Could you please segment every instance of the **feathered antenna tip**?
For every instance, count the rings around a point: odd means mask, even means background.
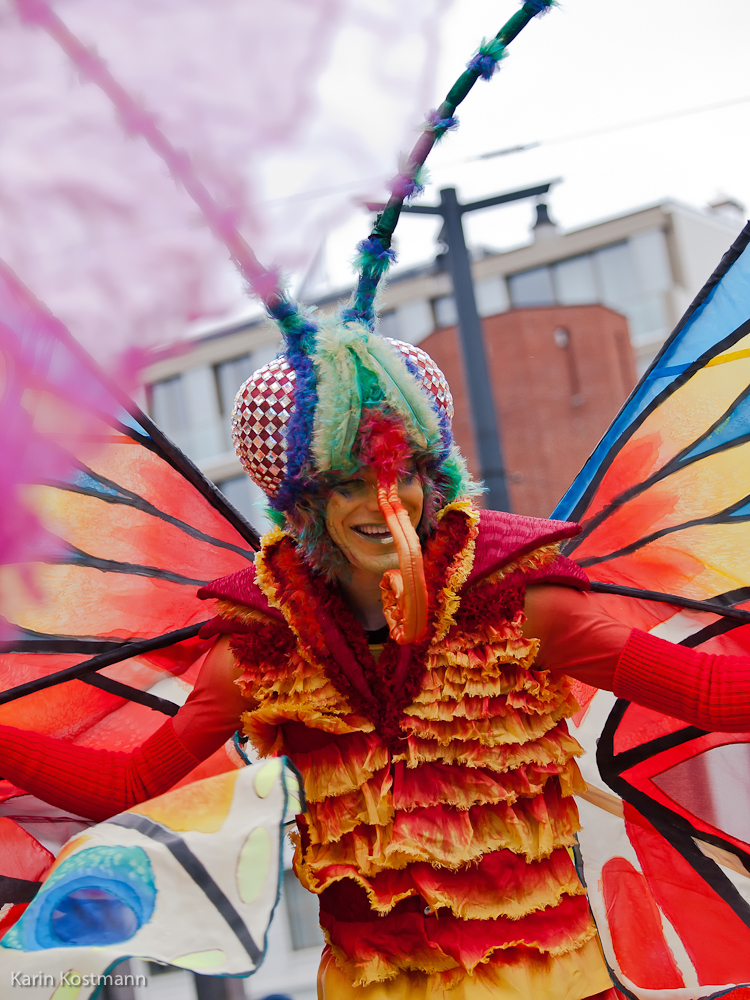
[[[297,350],[307,355],[312,353],[315,348],[316,335],[319,328],[296,304],[281,294],[278,298],[267,307],[269,315],[281,330],[285,340],[288,354]],[[294,365],[294,359],[290,355],[290,359]]]
[[[414,171],[410,170],[408,167],[400,172],[390,183],[390,190],[394,196],[403,200],[407,200],[422,193],[429,178],[428,172],[424,166],[420,166]]]
[[[423,131],[434,133],[436,142],[440,141],[447,131],[453,131],[458,128],[459,124],[458,118],[454,116],[445,118],[441,118],[437,110],[433,110],[428,113],[425,123],[423,125]]]
[[[535,16],[548,13],[551,8],[559,6],[558,0],[526,0],[522,4],[524,8]]]
[[[506,47],[501,39],[495,37],[489,40],[484,39],[479,48],[467,65],[468,69],[476,72],[485,80],[491,79],[500,60],[506,56]]]
[[[357,244],[357,255],[353,262],[355,269],[361,273],[376,274],[380,277],[396,259],[396,254],[392,249],[384,247],[376,237],[370,237]]]

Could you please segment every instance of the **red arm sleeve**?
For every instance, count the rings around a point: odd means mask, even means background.
[[[0,774],[17,786],[56,806],[97,821],[101,821],[138,803],[166,791],[224,743],[237,730],[240,714],[249,707],[234,682],[236,674],[228,639],[221,639],[207,657],[192,694],[174,718],[169,720],[141,746],[127,752],[76,746],[63,740],[42,737],[35,733],[0,725]]]
[[[706,653],[674,644],[618,622],[606,613],[601,606],[602,598],[566,587],[537,585],[527,592],[525,635],[540,638],[540,650],[536,662],[540,668],[563,672],[591,685],[613,691],[617,695],[704,729],[734,732],[750,730],[750,658]]]
[[[536,662],[539,668],[563,672],[595,687],[612,690],[617,662],[633,629],[608,615],[603,609],[597,596],[570,587],[551,585],[539,585],[528,588],[526,597],[524,635],[540,639],[540,647]]]
[[[170,719],[141,746],[127,753],[80,746],[7,726],[0,726],[0,774],[17,786],[58,807],[98,822],[165,791],[196,766],[200,761],[190,753],[176,735]]]
[[[637,702],[707,730],[737,732],[750,730],[750,658],[706,653],[670,643],[634,628],[620,656],[615,674],[613,690],[620,697]]]

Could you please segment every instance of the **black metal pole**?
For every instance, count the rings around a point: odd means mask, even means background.
[[[462,213],[454,187],[440,190],[444,232],[448,249],[448,262],[451,274],[458,316],[470,409],[472,414],[481,476],[488,491],[486,497],[489,509],[509,511],[510,505],[496,413],[479,315],[477,309],[469,259],[462,224]]]
[[[232,977],[214,977],[195,974],[196,995],[198,1000],[246,1000],[247,995],[244,985],[245,979]]]
[[[222,977],[215,977],[198,974],[194,974],[194,978],[196,991],[197,1000],[228,1000],[227,987],[226,980]]]
[[[103,1000],[135,1000],[136,997],[134,985],[105,985],[102,994]],[[108,970],[108,974],[115,976],[119,976],[123,978],[135,975],[133,967],[128,959],[117,964],[115,967]]]

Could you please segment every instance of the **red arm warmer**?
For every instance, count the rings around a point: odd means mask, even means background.
[[[613,690],[619,697],[637,702],[707,730],[737,732],[750,730],[750,658],[736,656],[711,654],[670,643],[634,628],[616,667]]]
[[[15,785],[60,808],[97,821],[101,821],[140,802],[164,792],[199,763],[178,738],[170,719],[141,746],[130,752],[119,752],[74,745],[68,742],[5,726],[0,726],[0,773]]]
[[[526,604],[527,620],[523,633],[541,640],[537,664],[540,668],[564,672],[588,684],[612,691],[618,696],[680,719],[704,729],[734,732],[750,730],[750,658],[711,654],[674,644],[623,624],[610,617],[603,609],[605,598],[559,586],[529,587]]]
[[[229,639],[221,639],[206,659],[193,692],[174,718],[169,720],[142,745],[129,752],[119,752],[80,746],[7,726],[0,726],[0,775],[19,787],[56,806],[96,821],[100,821],[166,791],[222,745],[237,730],[240,714],[249,707],[234,682],[234,660],[228,648]]]

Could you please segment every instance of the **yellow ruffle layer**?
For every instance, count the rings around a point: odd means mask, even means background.
[[[318,1000],[582,1000],[610,988],[612,984],[597,939],[593,937],[576,950],[560,956],[543,955],[526,952],[501,956],[502,960],[490,961],[479,966],[470,975],[459,969],[441,974],[427,975],[416,972],[401,972],[387,980],[364,986],[352,985],[352,977],[337,965],[330,946],[324,950],[318,978]]]
[[[520,635],[522,616],[517,621],[506,623],[498,628],[487,626],[470,634],[464,633],[430,649],[427,658],[425,675],[420,690],[407,710],[408,715],[426,720],[447,721],[456,717],[472,720],[499,717],[505,719],[514,714],[522,716],[548,715],[564,709],[576,712],[577,705],[570,695],[569,685],[545,671],[535,671],[532,664],[538,648],[538,641],[526,639]]]
[[[500,772],[505,772],[529,763],[548,764],[565,764],[574,757],[584,753],[579,743],[568,732],[564,721],[559,721],[545,734],[534,740],[522,743],[489,744],[478,740],[450,741],[443,743],[411,735],[406,742],[406,750],[392,759],[396,761],[404,760],[410,769],[426,762],[439,761],[448,764],[460,764],[470,768],[479,767]]]
[[[386,879],[369,879],[360,874],[354,866],[332,866],[321,873],[311,882],[307,881],[305,869],[301,874],[302,884],[310,891],[318,894],[336,882],[349,878],[365,891],[372,911],[385,915],[401,900],[419,894],[435,911],[443,909],[464,920],[484,920],[502,917],[515,920],[542,909],[557,905],[564,895],[574,896],[586,894],[572,863],[561,870],[561,866],[551,866],[544,861],[528,867],[522,879],[513,883],[509,892],[504,881],[500,889],[493,879],[480,874],[475,863],[464,868],[473,876],[469,892],[464,882],[459,888],[451,877],[451,872],[431,866],[432,872],[429,878],[420,877],[420,873],[403,879],[389,873]]]
[[[388,766],[391,758],[386,747],[375,733],[357,731],[318,750],[294,754],[294,762],[301,774],[308,803],[317,803],[353,792],[371,779],[376,772]]]
[[[466,582],[473,566],[476,541],[479,531],[480,512],[468,501],[456,501],[442,509],[438,514],[438,521],[442,521],[445,516],[454,511],[462,512],[469,522],[469,535],[467,545],[456,554],[448,570],[446,586],[436,595],[436,625],[433,643],[441,642],[455,622],[455,616],[460,607],[459,591]]]
[[[309,845],[304,857],[297,856],[295,866],[304,883],[320,891],[324,886],[317,883],[316,872],[334,865],[354,866],[363,876],[372,876],[386,869],[402,869],[415,860],[455,869],[492,851],[508,849],[531,860],[547,857],[557,847],[572,846],[579,826],[576,804],[571,797],[560,798],[548,785],[542,794],[530,799],[519,799],[515,804],[503,803],[474,807],[464,812],[442,806],[395,813],[393,821],[383,825],[357,825],[335,841],[321,842],[317,808],[305,818]]]
[[[542,882],[536,882],[531,886],[525,884],[514,898],[498,898],[497,886],[483,886],[478,879],[472,890],[471,898],[466,898],[459,901],[448,891],[429,891],[421,889],[420,894],[433,909],[445,908],[462,919],[491,919],[502,917],[518,919],[530,913],[558,904],[564,895],[585,895],[586,891],[573,871],[568,879],[559,880],[550,876]]]
[[[491,718],[467,719],[458,717],[449,720],[421,718],[412,714],[410,707],[406,710],[408,714],[401,726],[409,734],[423,741],[432,740],[445,747],[453,742],[476,742],[486,747],[499,748],[511,744],[522,744],[537,740],[555,728],[561,720],[568,717],[577,710],[577,704],[571,695],[569,701],[547,715],[528,716],[510,712],[504,716],[497,715]]]
[[[312,729],[317,729],[336,735],[347,735],[354,732],[370,732],[375,728],[366,717],[352,714],[342,717],[320,713],[314,705],[300,705],[293,712],[288,706],[280,710],[272,704],[267,704],[256,710],[246,713],[242,716],[243,730],[260,757],[284,753],[283,733],[279,727],[288,722],[300,722]]]
[[[532,966],[536,957],[560,958],[578,952],[590,941],[596,939],[596,929],[592,918],[585,904],[573,914],[568,910],[567,919],[561,914],[555,917],[555,907],[545,918],[560,921],[551,935],[549,928],[541,929],[538,938],[523,920],[515,924],[515,932],[506,925],[496,937],[490,924],[479,922],[473,930],[470,921],[462,925],[454,922],[443,937],[437,932],[431,940],[417,932],[406,942],[401,934],[391,941],[375,927],[371,931],[367,924],[350,929],[341,924],[328,928],[325,918],[322,922],[325,937],[339,967],[356,984],[362,986],[389,980],[405,972],[416,972],[428,975],[442,974],[443,982],[456,983],[465,977],[474,975],[478,969],[494,965],[496,971],[518,959],[523,954]],[[358,957],[347,954],[345,940],[353,935],[352,950]],[[408,937],[410,928],[407,923],[402,932]]]
[[[540,683],[540,675],[531,672],[530,663],[520,662],[505,649],[489,645],[480,648],[461,651],[440,650],[438,654],[429,657],[422,688],[415,700],[416,705],[426,705],[442,700],[454,703],[476,700],[497,699],[513,693],[523,693],[538,702],[543,712],[554,696],[547,685]]]
[[[246,605],[226,600],[216,600],[214,605],[215,611],[217,616],[229,621],[236,621],[242,624],[259,623],[264,624],[274,621],[271,616],[257,609],[250,608]]]
[[[391,793],[392,779],[390,771],[386,766],[354,790],[337,797],[328,797],[321,801],[308,803],[307,822],[311,843],[334,843],[361,825],[386,827],[392,825],[394,818],[394,807]]]
[[[347,700],[328,679],[324,671],[317,665],[309,663],[300,653],[295,651],[290,656],[285,666],[281,669],[268,667],[262,663],[243,664],[246,668],[239,680],[240,685],[253,699],[262,704],[270,701],[278,708],[288,707],[290,711],[296,712],[302,704],[313,703],[318,712],[339,716],[350,714],[351,708]]]
[[[286,722],[300,722],[311,728],[337,734],[371,731],[375,728],[367,717],[353,712],[347,700],[328,679],[324,671],[295,650],[282,668],[269,667],[261,663],[243,662],[244,671],[239,680],[242,690],[256,701],[258,707],[243,716],[244,731],[261,757],[283,751],[283,742],[278,727]]]
[[[387,826],[404,814],[439,806],[462,812],[468,812],[482,806],[497,806],[502,804],[519,808],[521,800],[532,800],[542,793],[550,778],[556,778],[562,795],[566,797],[586,789],[574,760],[563,764],[525,764],[503,774],[453,765],[425,764],[416,769],[399,768],[395,785],[390,769],[385,767],[364,779],[346,793],[309,802],[308,821],[311,842],[323,844],[336,842],[361,824]]]
[[[552,543],[538,548],[516,560],[507,564],[489,576],[480,581],[477,587],[491,586],[519,571],[524,572],[536,571],[551,564],[560,553],[560,543]]]

